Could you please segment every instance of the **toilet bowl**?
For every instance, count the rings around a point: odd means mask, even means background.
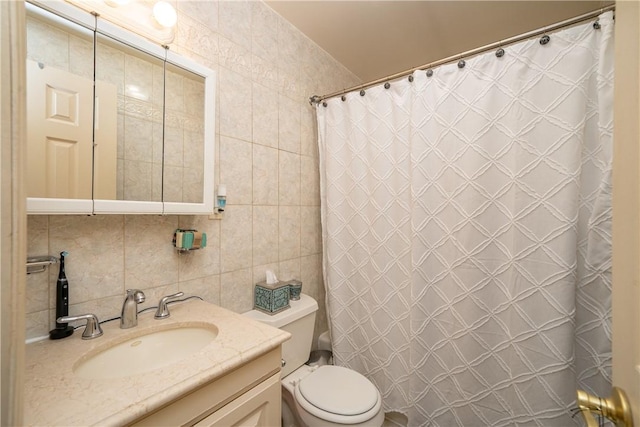
[[[291,308],[275,315],[269,315],[253,310],[243,314],[249,317],[291,333],[291,339],[283,344],[282,353],[284,365],[282,372],[282,418],[284,427],[302,426],[365,426],[378,427],[382,425],[384,420],[381,395],[373,383],[359,373],[348,368],[330,365],[316,366],[305,365],[310,352],[317,307],[317,302],[308,295],[302,294],[300,300],[291,302]]]

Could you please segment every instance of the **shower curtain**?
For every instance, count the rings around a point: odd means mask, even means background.
[[[381,392],[385,410],[405,412],[411,426],[495,426],[518,425],[565,426],[579,423],[572,418],[576,387],[604,396],[610,393],[611,185],[613,70],[613,17],[609,11],[594,21],[552,33],[547,44],[532,40],[506,47],[501,57],[491,52],[428,71],[416,71],[409,78],[331,99],[317,106],[320,157],[325,284],[335,363],[357,370],[371,379]]]

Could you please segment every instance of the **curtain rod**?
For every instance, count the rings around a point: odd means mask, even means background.
[[[538,29],[470,50],[413,68],[346,89],[321,96],[315,95],[309,98],[310,105],[317,104],[324,100],[348,93],[354,91],[369,88],[378,84],[403,77],[411,74],[416,71],[425,70],[461,59],[515,43],[577,24],[584,21],[594,18],[605,12],[615,10],[615,3],[584,14]]]

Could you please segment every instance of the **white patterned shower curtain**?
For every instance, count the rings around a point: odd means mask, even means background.
[[[577,387],[605,396],[610,393],[611,185],[613,70],[613,20],[610,11],[600,16],[597,30],[589,22],[551,34],[546,46],[535,39],[507,47],[503,57],[488,53],[468,59],[462,69],[456,63],[436,68],[430,78],[423,70],[409,78],[368,89],[364,96],[356,92],[317,107],[320,153],[324,266],[328,309],[335,361],[365,374],[381,390],[385,409],[407,413],[410,426],[493,426],[520,425],[565,426],[579,422],[571,418]]]

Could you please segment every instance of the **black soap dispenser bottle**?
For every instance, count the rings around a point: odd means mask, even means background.
[[[69,296],[69,287],[65,272],[64,259],[68,254],[66,251],[60,252],[60,266],[59,273],[56,285],[56,328],[50,331],[49,336],[52,340],[65,338],[73,334],[74,328],[67,323],[59,323],[57,319],[64,316],[68,316]]]

